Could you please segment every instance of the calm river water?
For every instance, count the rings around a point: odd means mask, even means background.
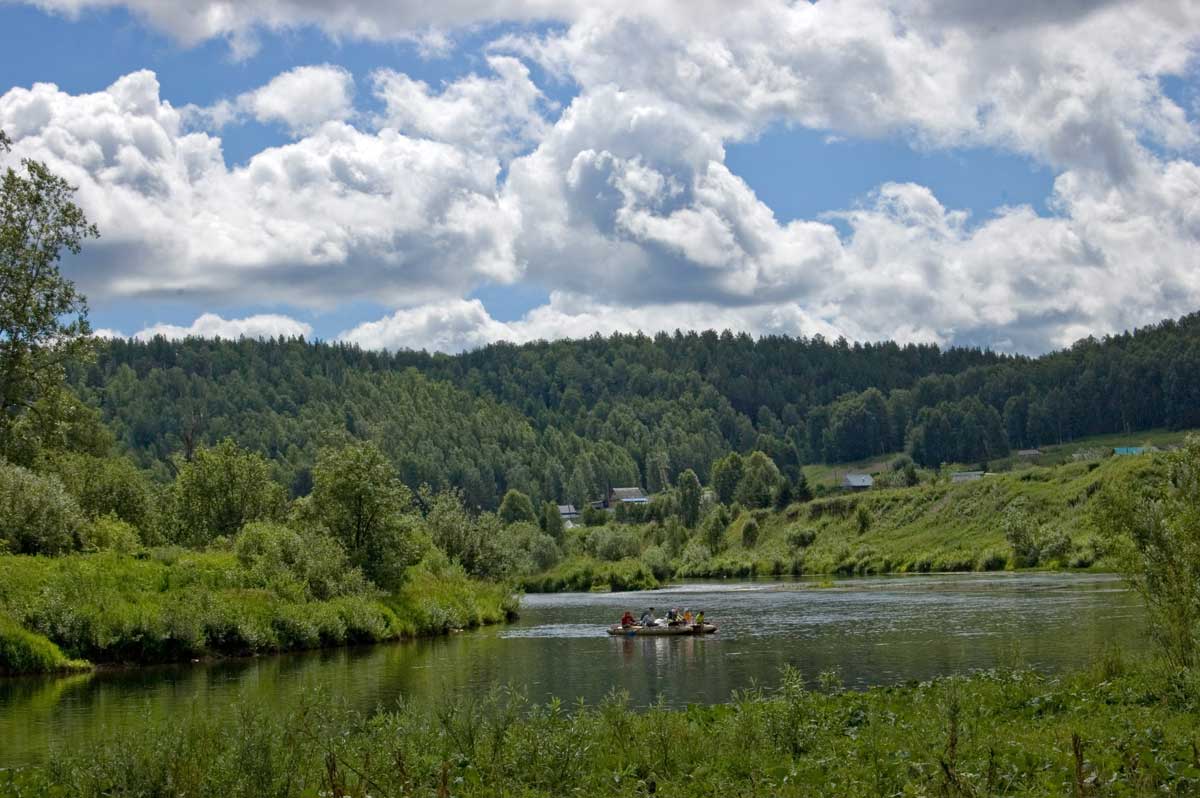
[[[826,587],[809,580],[691,583],[650,593],[532,595],[525,598],[519,622],[441,639],[244,660],[98,672],[74,677],[0,679],[0,767],[42,760],[59,745],[101,739],[113,729],[190,712],[229,712],[245,701],[266,702],[286,712],[307,691],[318,691],[363,710],[389,705],[401,697],[430,701],[461,691],[480,691],[498,683],[522,686],[531,699],[597,702],[614,689],[627,691],[635,704],[726,701],[734,689],[776,684],[780,667],[789,663],[811,678],[835,668],[849,687],[888,684],[996,666],[1027,664],[1050,671],[1086,664],[1103,646],[1116,644],[1131,652],[1145,645],[1138,599],[1115,577],[1103,575],[1035,574],[968,574],[845,579]],[[720,632],[707,638],[609,638],[603,629],[627,608],[638,614],[649,604],[661,611],[673,606],[703,609]]]

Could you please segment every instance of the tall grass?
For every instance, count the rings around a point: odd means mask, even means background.
[[[0,614],[0,675],[64,672],[89,669],[90,665],[86,662],[70,659],[63,654],[59,647],[45,637],[26,630],[5,615]]]
[[[785,671],[777,688],[737,692],[726,705],[636,711],[619,694],[594,707],[531,706],[513,689],[498,689],[425,709],[405,705],[366,716],[312,698],[282,718],[268,708],[245,707],[232,716],[190,715],[121,735],[95,748],[59,751],[45,767],[0,773],[0,791],[27,796],[187,795],[192,796],[470,796],[601,795],[630,796],[904,796],[1195,795],[1200,788],[1196,682],[1164,677],[1147,667],[1107,666],[1061,678],[1048,678],[1029,671],[992,672],[899,687],[850,692],[828,675],[814,691],[795,671]]]
[[[515,610],[515,600],[505,586],[478,582],[450,569],[434,575],[425,564],[412,568],[408,582],[392,597],[370,589],[325,600],[307,600],[290,590],[276,590],[258,583],[231,553],[165,549],[143,559],[110,552],[51,558],[0,555],[0,614],[17,632],[1,635],[24,643],[0,646],[0,670],[59,670],[52,656],[34,657],[17,651],[36,648],[30,639],[57,646],[65,657],[100,662],[142,663],[176,661],[215,655],[242,655],[370,642],[443,633],[448,629],[502,621]]]

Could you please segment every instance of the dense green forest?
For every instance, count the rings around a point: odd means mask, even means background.
[[[639,484],[654,494],[691,469],[707,484],[713,463],[729,452],[763,451],[793,481],[805,463],[852,461],[907,450],[919,466],[984,462],[1006,456],[1013,449],[1060,443],[1095,434],[1200,426],[1200,313],[1127,333],[1079,342],[1070,348],[1033,359],[927,345],[863,344],[713,332],[614,336],[523,345],[498,344],[457,356],[405,351],[390,354],[298,340],[108,341],[91,364],[73,370],[72,385],[88,404],[99,409],[121,445],[141,465],[168,479],[173,458],[229,437],[271,459],[273,475],[295,495],[307,494],[317,450],[324,444],[356,438],[376,441],[409,487],[459,488],[468,506],[494,508],[510,488],[540,500],[582,503],[602,497],[609,487]]]

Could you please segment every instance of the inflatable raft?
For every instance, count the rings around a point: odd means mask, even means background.
[[[607,631],[609,635],[638,636],[701,635],[714,633],[718,630],[716,625],[707,623],[703,624],[688,624],[645,626],[638,625],[627,627],[616,625],[610,626]]]

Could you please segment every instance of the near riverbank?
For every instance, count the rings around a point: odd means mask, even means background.
[[[149,551],[142,558],[111,552],[56,557],[0,556],[0,674],[77,670],[95,663],[159,663],[215,656],[240,656],[438,635],[453,630],[500,622],[515,615],[518,600],[507,586],[470,578],[442,557],[431,556],[409,570],[399,590],[385,594],[366,583],[314,596],[311,590],[300,590],[292,574],[249,568],[231,552],[167,549]]]
[[[229,734],[228,720],[197,712],[117,735],[100,746],[63,752],[45,766],[0,772],[0,788],[21,796],[185,795],[198,796],[479,796],[490,795],[739,796],[907,796],[1186,795],[1199,791],[1200,684],[1194,671],[1173,671],[1149,662],[1133,665],[1111,652],[1089,669],[1056,679],[1025,670],[992,672],[858,692],[844,691],[833,673],[821,675],[819,689],[808,689],[796,671],[784,670],[776,689],[740,691],[722,705],[634,711],[619,694],[596,706],[568,711],[558,704],[530,706],[517,690],[501,689],[429,709],[403,705],[372,715],[347,712],[315,696],[283,718],[251,705],[239,714],[238,734]]]

